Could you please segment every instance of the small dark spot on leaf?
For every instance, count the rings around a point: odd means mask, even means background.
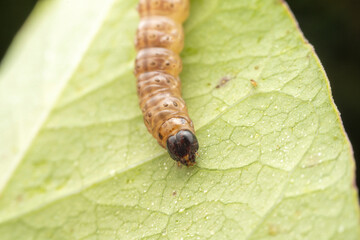
[[[172,193],[173,196],[176,196],[177,194],[178,193],[174,190]]]
[[[23,195],[21,194],[17,196],[16,199],[17,202],[21,202],[23,199]]]
[[[257,70],[259,69],[259,66],[255,66],[254,69]]]
[[[268,232],[270,236],[274,236],[278,234],[280,231],[279,226],[274,224],[269,224],[268,227]]]
[[[257,87],[258,86],[257,82],[253,79],[250,80],[250,81],[253,86],[253,87]]]
[[[225,76],[221,78],[218,85],[217,84],[215,88],[220,88],[227,84],[229,81],[233,79],[233,78],[229,76]]]

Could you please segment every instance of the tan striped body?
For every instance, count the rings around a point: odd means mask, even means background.
[[[189,13],[189,0],[140,0],[138,10],[141,17],[136,37],[136,48],[138,52],[135,65],[135,74],[138,80],[137,86],[141,109],[143,113],[145,125],[151,134],[156,138],[160,145],[166,148],[166,142],[168,138],[181,130],[188,130],[195,134],[193,123],[189,117],[185,103],[181,96],[181,84],[179,75],[182,70],[182,62],[178,54],[183,50],[184,40],[184,35],[182,24],[186,19]]]

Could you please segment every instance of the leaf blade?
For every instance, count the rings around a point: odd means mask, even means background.
[[[356,191],[351,185],[353,177],[353,166],[349,143],[342,128],[340,119],[332,102],[327,79],[313,51],[304,41],[285,7],[277,1],[192,1],[191,17],[186,25],[186,45],[183,53],[184,69],[182,76],[184,96],[194,120],[201,146],[197,167],[178,169],[146,131],[137,106],[134,78],[131,73],[132,63],[135,54],[132,44],[137,21],[135,2],[117,0],[114,4],[75,73],[71,78],[48,118],[0,199],[0,233],[7,239],[15,239],[15,228],[25,236],[35,236],[39,239],[52,237],[61,239],[124,238],[129,239],[187,238],[270,239],[295,239],[299,237],[313,239],[329,239],[344,236],[348,239],[355,239],[359,236]],[[229,80],[220,87],[216,88],[224,77]],[[249,82],[252,78],[259,84],[256,88]],[[23,176],[28,176],[28,182],[24,182]]]

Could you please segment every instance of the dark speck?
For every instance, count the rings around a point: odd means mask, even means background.
[[[257,87],[258,86],[257,82],[253,79],[250,80],[250,81],[253,86],[253,87]]]
[[[218,85],[216,85],[216,88],[220,88],[227,84],[231,79],[232,79],[234,78],[227,76],[225,76],[221,78]]]

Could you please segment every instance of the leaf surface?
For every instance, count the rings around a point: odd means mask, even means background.
[[[144,126],[136,94],[135,79],[132,73],[135,54],[133,43],[138,20],[135,0],[77,1],[74,5],[62,0],[40,2],[29,21],[17,38],[0,71],[0,126],[1,134],[0,165],[0,239],[253,239],[359,239],[359,212],[356,189],[353,185],[354,173],[354,162],[350,146],[331,96],[328,80],[312,48],[304,39],[287,7],[281,1],[241,0],[191,0],[191,15],[185,25],[186,43],[182,56],[184,67],[181,77],[184,97],[195,125],[200,145],[200,155],[194,168],[179,168],[149,134]]]

